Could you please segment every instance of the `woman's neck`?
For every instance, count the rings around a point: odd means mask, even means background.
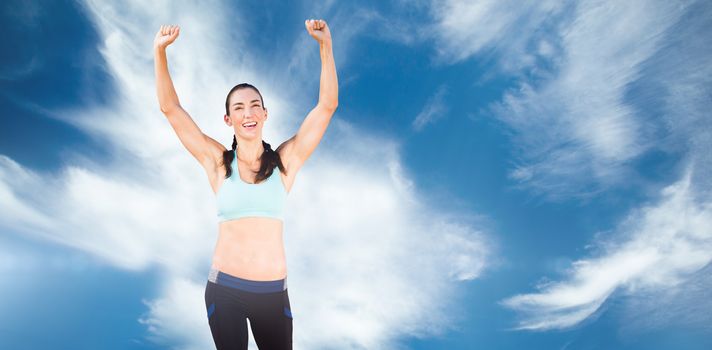
[[[240,142],[237,147],[236,152],[237,159],[244,162],[248,164],[253,164],[259,160],[264,151],[264,147],[261,138],[257,140],[252,142],[248,141],[244,141]]]

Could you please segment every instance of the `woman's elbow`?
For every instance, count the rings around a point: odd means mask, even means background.
[[[169,107],[164,105],[160,105],[160,111],[165,115],[170,113],[172,109]]]
[[[338,100],[334,100],[334,101],[327,102],[322,104],[322,108],[332,113],[334,113],[336,110],[338,106]]]
[[[175,111],[178,105],[173,103],[169,103],[165,104],[159,104],[161,112],[164,114],[169,114]]]

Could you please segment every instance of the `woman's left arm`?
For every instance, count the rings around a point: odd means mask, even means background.
[[[325,20],[306,20],[305,24],[307,31],[319,44],[321,64],[319,99],[317,104],[307,115],[294,138],[289,140],[283,145],[291,149],[289,162],[291,168],[298,169],[312,153],[321,140],[330,121],[338,106],[338,84],[335,64],[333,56],[331,35]],[[289,147],[288,142],[293,140],[293,144]]]

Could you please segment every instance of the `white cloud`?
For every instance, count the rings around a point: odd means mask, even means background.
[[[498,63],[508,69],[518,68],[531,65],[531,55],[526,51],[530,38],[536,37],[550,19],[566,7],[562,2],[554,1],[523,2],[517,1],[499,1],[493,0],[479,1],[448,0],[446,1],[431,1],[431,14],[435,22],[431,29],[430,35],[435,41],[437,52],[437,60],[451,64],[459,62],[489,50],[498,51]]]
[[[180,276],[171,276],[163,284],[160,298],[153,300],[142,300],[149,307],[148,312],[137,320],[145,325],[150,333],[149,339],[158,344],[170,345],[175,349],[185,350],[210,349],[214,348],[213,340],[209,336],[209,326],[207,320],[206,312],[198,312],[205,310],[204,301],[204,284],[195,283]],[[206,329],[208,333],[207,338],[205,335]]]
[[[289,112],[297,102],[287,101],[278,81],[263,78],[256,54],[239,50],[244,42],[237,34],[240,26],[250,25],[235,18],[224,24],[224,8],[188,4],[131,2],[120,5],[90,1],[85,5],[103,40],[100,49],[117,89],[110,105],[97,107],[80,106],[53,114],[103,142],[113,157],[108,159],[75,161],[56,174],[35,173],[4,156],[0,157],[0,205],[0,226],[12,232],[31,235],[85,251],[120,268],[138,270],[157,265],[164,273],[160,297],[145,301],[149,310],[139,318],[155,341],[183,349],[203,348],[212,342],[205,318],[202,294],[217,233],[214,199],[202,170],[182,146],[159,111],[155,95],[151,46],[155,31],[165,23],[182,25],[181,36],[168,50],[169,64],[181,102],[205,133],[228,144],[232,131],[222,123],[225,93],[237,82],[250,81],[261,89],[271,114],[264,139],[274,144],[291,136],[301,118]],[[290,292],[295,318],[295,347],[302,348],[324,346],[390,348],[400,335],[427,336],[449,327],[456,317],[457,281],[474,279],[482,273],[491,245],[485,241],[484,225],[472,224],[469,217],[444,213],[429,205],[414,185],[398,157],[398,145],[389,140],[371,137],[345,121],[348,111],[340,108],[321,145],[299,174],[289,198],[285,230]]]
[[[483,2],[447,1],[433,3],[431,12],[436,21],[433,25],[441,58],[445,62],[453,63],[475,56],[480,60],[495,55],[498,67],[518,78],[518,88],[506,91],[501,100],[491,105],[491,111],[511,132],[517,158],[509,176],[525,188],[553,200],[573,197],[586,198],[597,194],[614,185],[622,185],[635,174],[629,162],[657,146],[657,136],[651,131],[659,121],[652,122],[639,115],[626,99],[629,85],[640,77],[640,68],[660,47],[663,34],[682,14],[684,6],[646,1],[615,2],[581,1],[567,5],[557,2],[540,2],[523,6],[517,2],[487,1]]]
[[[704,89],[700,89],[700,79],[705,76],[705,60],[696,62],[695,69],[688,68],[691,57],[687,54],[673,67],[669,65],[655,73],[667,77],[662,84],[675,84],[678,89],[655,95],[670,100],[671,113],[660,118],[642,113],[630,99],[631,85],[650,72],[644,66],[671,42],[667,32],[690,7],[691,2],[658,4],[650,1],[611,2],[581,1],[565,4],[554,0],[524,4],[514,1],[446,1],[407,1],[397,3],[398,13],[389,15],[367,10],[350,10],[359,19],[352,22],[351,31],[361,33],[364,27],[372,29],[371,34],[382,40],[393,40],[406,44],[430,42],[437,51],[435,63],[455,64],[474,57],[478,61],[494,59],[500,71],[486,72],[485,80],[501,72],[512,75],[519,81],[516,88],[505,91],[500,101],[491,105],[489,110],[509,129],[515,151],[509,177],[519,183],[514,186],[526,189],[554,201],[574,197],[586,200],[614,186],[626,186],[627,181],[644,177],[631,166],[633,161],[662,146],[661,129],[675,130],[676,138],[693,146],[697,141],[684,140],[691,133],[678,131],[682,125],[698,124],[702,119],[695,110],[692,119],[681,110],[673,110],[681,106],[688,108],[692,99],[703,100]],[[422,10],[429,11],[430,22],[411,18]],[[703,29],[686,36],[690,42],[699,42]],[[426,106],[414,127],[429,120]],[[685,80],[666,72],[685,70]],[[637,100],[639,104],[650,104],[648,100]],[[706,166],[697,158],[698,168]],[[390,26],[398,26],[400,30],[391,30]],[[666,51],[665,56],[677,56]]]
[[[522,81],[518,90],[507,92],[500,103],[493,104],[493,110],[498,118],[514,131],[514,141],[519,149],[520,161],[510,176],[534,191],[550,199],[593,196],[613,185],[621,185],[632,177],[633,172],[629,162],[655,146],[655,139],[650,133],[651,122],[643,119],[626,100],[627,86],[639,77],[640,66],[655,53],[663,33],[676,21],[681,12],[672,5],[668,6],[637,1],[604,3],[583,1],[579,3],[570,25],[563,26],[556,34],[562,48],[562,54],[555,57],[556,71],[539,82]]]
[[[602,3],[590,4],[583,1],[578,7],[576,20],[560,31],[564,55],[561,60],[558,75],[539,86],[523,83],[521,91],[508,94],[499,107],[500,118],[520,133],[518,141],[527,161],[512,172],[513,177],[551,197],[582,196],[582,189],[597,180],[600,186],[592,193],[605,190],[608,185],[641,180],[631,169],[631,160],[653,149],[680,155],[680,164],[688,164],[681,179],[662,190],[658,203],[634,210],[609,241],[600,245],[602,252],[599,256],[581,259],[572,264],[569,274],[561,280],[540,287],[540,292],[520,295],[505,300],[504,304],[520,311],[524,317],[519,327],[526,329],[546,329],[571,327],[592,316],[614,292],[627,296],[628,304],[636,304],[635,300],[656,296],[668,301],[646,303],[648,313],[664,320],[652,323],[674,323],[670,315],[680,315],[679,309],[691,311],[684,319],[699,320],[707,310],[697,294],[675,292],[695,285],[689,278],[712,260],[711,165],[712,129],[708,121],[712,101],[699,95],[711,87],[709,53],[700,48],[709,46],[709,39],[700,34],[709,30],[709,6],[663,6],[646,2]],[[630,102],[623,101],[634,83],[637,97]],[[646,116],[634,111],[633,102],[645,106]],[[660,107],[649,107],[652,97]],[[677,21],[684,13],[685,21]],[[669,175],[678,173],[673,167]],[[604,118],[593,116],[599,112]]]
[[[709,151],[712,147],[712,125],[710,121],[710,110],[712,110],[712,101],[709,97],[712,90],[712,67],[709,63],[712,58],[712,53],[709,49],[712,45],[712,37],[704,34],[712,31],[712,7],[707,2],[699,1],[690,6],[684,7],[685,13],[681,20],[666,34],[664,47],[646,63],[641,70],[647,73],[637,83],[642,97],[641,103],[647,105],[656,100],[659,108],[656,112],[661,114],[664,122],[655,135],[653,141],[658,149],[670,154],[682,154],[695,164],[692,182],[696,195],[703,201],[712,196],[712,155]]]
[[[518,326],[522,329],[544,330],[555,328],[566,328],[577,324],[593,314],[614,291],[620,291],[625,294],[635,294],[666,289],[677,285],[689,276],[712,262],[712,200],[701,203],[695,200],[691,184],[691,166],[683,178],[674,184],[663,189],[658,203],[644,207],[631,213],[618,227],[613,240],[599,244],[601,252],[599,256],[579,260],[573,263],[564,281],[549,283],[540,287],[541,292],[518,295],[504,300],[503,304],[522,312],[524,319]]]
[[[444,117],[448,110],[444,100],[445,95],[447,92],[447,85],[441,85],[434,94],[434,95],[429,98],[422,110],[415,118],[412,123],[413,130],[419,131],[428,124],[433,123]]]
[[[369,138],[356,129],[339,120],[333,126],[330,140],[339,140],[325,147],[336,152],[321,155],[301,176],[301,187],[292,193],[291,212],[294,216],[293,225],[286,228],[290,271],[297,283],[306,276],[313,276],[303,282],[327,287],[323,296],[315,298],[312,289],[298,288],[291,296],[300,306],[294,306],[295,323],[307,335],[319,334],[324,324],[333,324],[328,335],[306,336],[304,344],[308,349],[321,344],[336,344],[348,339],[354,346],[366,348],[389,348],[387,342],[399,333],[426,335],[447,328],[449,319],[442,314],[448,303],[432,302],[434,298],[457,298],[456,292],[448,287],[454,280],[473,279],[481,273],[488,247],[483,241],[483,234],[424,205],[400,167],[395,146],[386,141]],[[297,216],[330,218],[330,220],[297,220]],[[343,154],[350,154],[349,162],[342,162]],[[423,318],[430,318],[429,322],[422,322]],[[343,179],[349,179],[346,187]]]

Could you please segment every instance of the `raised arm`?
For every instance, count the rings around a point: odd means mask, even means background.
[[[179,36],[180,28],[176,26],[161,26],[154,39],[155,70],[157,93],[160,109],[167,119],[185,148],[209,171],[215,170],[225,148],[222,144],[202,133],[190,116],[181,106],[168,70],[166,48]]]
[[[284,148],[290,169],[299,169],[312,153],[320,142],[338,105],[338,83],[335,63],[333,55],[331,34],[327,23],[323,20],[306,20],[305,24],[307,31],[319,44],[321,67],[319,98],[317,104],[307,115],[295,136],[284,143],[280,148]]]

